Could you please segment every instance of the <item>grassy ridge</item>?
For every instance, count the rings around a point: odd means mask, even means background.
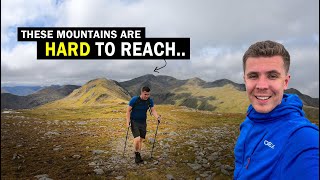
[[[231,85],[226,85],[222,87],[208,88],[204,88],[199,86],[189,85],[185,85],[175,90],[175,93],[180,94],[190,94],[190,92],[193,97],[201,98],[202,97],[210,97],[212,98],[208,98],[207,103],[212,106],[215,107],[214,111],[216,112],[229,113],[240,113],[245,112],[249,104],[249,102],[247,98],[246,92],[237,90]],[[184,97],[177,101],[175,102],[178,106],[191,97]],[[201,105],[199,102],[198,107]]]
[[[50,178],[57,179],[108,179],[113,178],[118,175],[113,173],[119,173],[116,169],[110,170],[108,175],[107,171],[102,175],[96,175],[92,168],[88,164],[96,158],[93,154],[94,150],[101,150],[105,151],[100,157],[105,161],[109,158],[122,151],[123,146],[122,142],[125,136],[125,111],[127,105],[115,104],[109,104],[105,106],[86,106],[75,108],[70,107],[66,108],[53,108],[49,106],[44,106],[40,108],[31,110],[25,110],[20,113],[14,114],[2,114],[1,131],[2,138],[1,145],[1,162],[2,168],[1,173],[1,177],[5,179],[10,179],[14,178],[23,179],[33,179],[35,175],[44,174],[48,174]],[[159,105],[156,110],[164,117],[159,127],[159,133],[157,137],[157,142],[170,143],[165,140],[171,137],[167,133],[176,132],[181,136],[176,136],[173,142],[170,142],[171,150],[167,152],[171,162],[176,164],[167,167],[160,159],[155,171],[151,169],[152,163],[138,168],[146,170],[142,177],[146,179],[154,179],[154,177],[165,177],[169,172],[176,177],[193,178],[200,176],[193,171],[190,171],[190,167],[179,161],[182,159],[186,160],[195,159],[195,154],[188,150],[189,145],[182,145],[190,139],[189,131],[196,132],[209,127],[230,127],[237,129],[244,117],[244,114],[221,114],[204,111],[198,111],[183,107]],[[154,135],[157,123],[153,117],[149,117],[148,122],[148,132],[147,136],[151,137]],[[136,169],[127,169],[123,175],[128,179],[141,179],[141,175],[135,173]],[[219,169],[213,168],[210,170],[216,173],[216,177],[228,178],[231,178],[221,173]],[[232,166],[233,162],[231,145],[230,147],[228,164]],[[155,157],[160,157],[162,152],[157,148],[154,153]],[[145,149],[151,149],[151,143],[145,142]],[[206,144],[204,139],[193,138],[199,140],[199,144]],[[179,146],[179,152],[186,152],[178,154],[174,148]],[[235,134],[232,138],[232,144],[237,134]],[[129,157],[128,162],[134,161]],[[79,159],[74,155],[80,155]],[[132,141],[129,140],[130,145]]]

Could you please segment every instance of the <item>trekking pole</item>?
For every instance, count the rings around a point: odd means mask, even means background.
[[[129,127],[127,129],[126,137],[124,149],[123,156],[124,158],[126,146],[128,135],[129,130],[131,122],[130,120],[129,125]]]
[[[154,140],[151,153],[151,157],[152,159],[152,155],[154,147],[154,145],[156,140],[157,130],[158,132],[158,127],[160,123],[160,121],[158,118],[158,122],[157,126]],[[159,116],[160,118],[162,117],[160,116]]]

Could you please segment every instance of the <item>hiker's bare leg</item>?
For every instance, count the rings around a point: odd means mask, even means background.
[[[140,138],[140,150],[139,148],[140,152],[142,148],[142,144],[144,140],[144,138]]]
[[[139,136],[135,138],[134,139],[134,144],[135,152],[140,152],[141,150],[140,136]]]

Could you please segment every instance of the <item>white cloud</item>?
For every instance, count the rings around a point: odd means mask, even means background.
[[[146,37],[190,37],[192,58],[188,61],[168,60],[167,67],[161,69],[159,74],[173,76],[180,79],[198,77],[208,81],[213,81],[224,77],[242,84],[242,55],[249,45],[257,41],[269,39],[283,42],[290,52],[292,59],[291,73],[292,75],[291,86],[314,97],[318,97],[319,85],[319,51],[319,1],[315,0],[307,1],[294,0],[289,2],[284,0],[278,0],[259,2],[254,0],[238,1],[233,2],[220,0],[195,1],[169,0],[160,1],[152,0],[123,1],[111,0],[67,0],[57,3],[53,0],[36,0],[32,1],[12,0],[3,0],[1,4],[1,53],[2,84],[19,84],[26,83],[30,84],[71,83],[84,83],[92,78],[105,77],[117,80],[130,79],[141,75],[153,73],[153,69],[157,66],[162,66],[164,62],[157,60],[148,61],[134,60],[88,60],[74,61],[36,60],[36,52],[35,43],[26,43],[16,42],[16,35],[15,30],[17,26],[78,26],[82,27],[91,26],[103,27],[120,26],[135,26],[146,27]]]
[[[56,6],[55,5],[55,1],[49,0],[34,0],[30,1],[18,0],[5,0],[1,2],[1,44],[6,44],[10,40],[16,40],[16,34],[12,32],[15,31],[17,26],[22,26],[27,24],[30,25],[35,24],[36,26],[40,24],[43,25],[47,25],[47,21],[54,19],[59,15],[55,11]]]

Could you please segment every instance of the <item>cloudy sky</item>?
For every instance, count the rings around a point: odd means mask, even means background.
[[[1,0],[1,86],[26,85],[76,84],[81,85],[92,79],[103,77],[119,81],[128,80],[145,74],[164,75],[172,76],[178,79],[197,77],[209,82],[224,78],[226,78],[238,83],[243,83],[242,60],[243,53],[252,43],[263,40],[275,40],[284,44],[291,56],[291,66],[290,70],[291,78],[289,86],[313,97],[319,97],[319,0],[313,0],[304,1],[298,0],[273,0],[265,1],[247,0],[241,1],[219,0],[186,1],[180,0],[53,0]],[[155,67],[164,65],[164,60],[36,60],[36,42],[17,42],[16,31],[18,27],[65,27],[146,27],[146,37],[191,37],[191,60],[167,60],[167,66],[157,73],[153,72]]]

